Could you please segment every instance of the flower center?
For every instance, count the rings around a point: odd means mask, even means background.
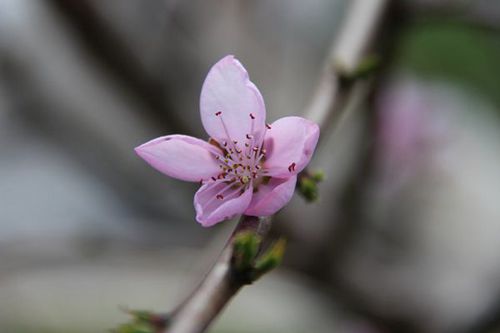
[[[263,167],[263,163],[266,155],[266,151],[263,147],[263,138],[257,142],[254,133],[254,127],[255,117],[251,112],[249,116],[251,123],[250,133],[246,133],[244,142],[240,142],[231,139],[225,123],[222,116],[222,112],[219,111],[214,114],[220,119],[226,135],[227,141],[216,142],[215,139],[212,143],[219,147],[223,153],[215,156],[221,170],[217,177],[210,179],[215,183],[224,183],[228,185],[216,195],[216,199],[223,200],[228,197],[226,192],[232,189],[231,194],[235,192],[243,193],[247,186],[253,185],[255,189],[261,182],[258,178],[267,175]],[[266,129],[271,128],[267,124]]]

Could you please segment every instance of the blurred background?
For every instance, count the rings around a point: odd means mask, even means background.
[[[165,311],[173,308],[193,288],[214,261],[235,221],[204,229],[195,222],[192,198],[198,185],[169,179],[148,166],[133,153],[134,147],[157,136],[176,133],[205,137],[198,111],[200,87],[211,65],[228,53],[238,56],[265,97],[269,122],[285,115],[301,115],[312,97],[328,53],[351,2],[340,0],[228,0],[162,1],[116,0],[0,0],[0,333],[65,333],[104,332],[129,319],[120,307]],[[349,112],[335,131],[324,131],[311,168],[326,171],[318,203],[308,204],[298,196],[276,218],[274,229],[290,239],[284,265],[240,293],[210,331],[216,333],[271,333],[338,332],[342,333],[425,332],[500,333],[500,1],[490,0],[398,0],[382,24],[388,28],[373,43],[384,65],[375,74],[370,95]]]

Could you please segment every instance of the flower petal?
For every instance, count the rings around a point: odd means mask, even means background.
[[[196,181],[205,180],[220,173],[220,168],[213,154],[221,154],[216,147],[202,140],[193,137],[182,135],[171,135],[160,137],[152,140],[134,149],[136,153],[157,170],[171,177],[187,181]]]
[[[211,182],[203,185],[196,193],[194,199],[194,203],[197,214],[196,217],[197,221],[204,227],[209,227],[222,221],[233,217],[244,212],[250,203],[252,196],[252,187],[248,186],[241,194],[242,188],[233,189],[232,186],[222,182],[215,183]]]
[[[264,144],[267,154],[267,159],[264,164],[264,167],[270,176],[281,178],[285,178],[298,173],[303,170],[310,160],[314,151],[319,138],[319,126],[313,122],[300,117],[284,117],[274,122],[266,133]]]
[[[258,89],[249,79],[248,73],[240,62],[230,54],[216,63],[209,72],[203,84],[200,100],[200,109],[202,122],[205,129],[210,136],[219,142],[236,140],[242,144],[246,139],[246,135],[251,133],[255,138],[255,143],[260,144],[264,132],[266,113],[263,99]]]
[[[297,176],[295,175],[287,179],[271,178],[268,184],[261,184],[255,193],[254,191],[251,203],[245,212],[245,214],[253,216],[268,216],[274,214],[288,203],[292,197],[296,186]]]

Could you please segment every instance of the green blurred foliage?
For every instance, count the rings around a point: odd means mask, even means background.
[[[418,74],[435,79],[443,79],[451,81],[462,86],[469,91],[480,94],[500,107],[500,39],[497,31],[457,21],[434,18],[419,21],[411,25],[402,32],[401,39],[398,43],[396,51],[396,65],[405,69],[409,69]]]

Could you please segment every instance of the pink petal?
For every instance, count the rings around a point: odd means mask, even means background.
[[[284,117],[274,122],[266,133],[264,146],[267,151],[267,159],[264,164],[264,168],[268,171],[268,174],[274,177],[283,178],[289,177],[302,171],[309,162],[315,149],[319,136],[319,126],[313,122],[300,117]]]
[[[187,181],[196,181],[205,180],[216,175],[221,171],[215,158],[214,154],[220,153],[216,147],[202,140],[193,137],[181,135],[170,135],[168,136],[160,137],[152,140],[134,149],[136,153],[157,170],[171,177]]]
[[[258,89],[250,80],[247,72],[240,62],[231,55],[228,55],[215,64],[208,73],[202,88],[200,100],[200,107],[202,122],[205,129],[210,136],[219,142],[236,140],[243,145],[247,134],[254,135],[256,144],[260,144],[264,130],[266,113],[263,99]]]
[[[252,187],[250,186],[242,193],[240,188],[236,189],[231,188],[231,186],[221,182],[215,183],[210,182],[203,185],[196,193],[194,199],[194,203],[197,214],[196,217],[197,221],[204,227],[209,227],[220,222],[231,218],[244,212],[250,203],[252,196]]]
[[[292,197],[296,186],[297,176],[295,175],[287,179],[272,178],[268,184],[261,184],[256,192],[254,192],[251,203],[245,212],[245,214],[253,216],[268,216],[274,214],[288,203]]]

